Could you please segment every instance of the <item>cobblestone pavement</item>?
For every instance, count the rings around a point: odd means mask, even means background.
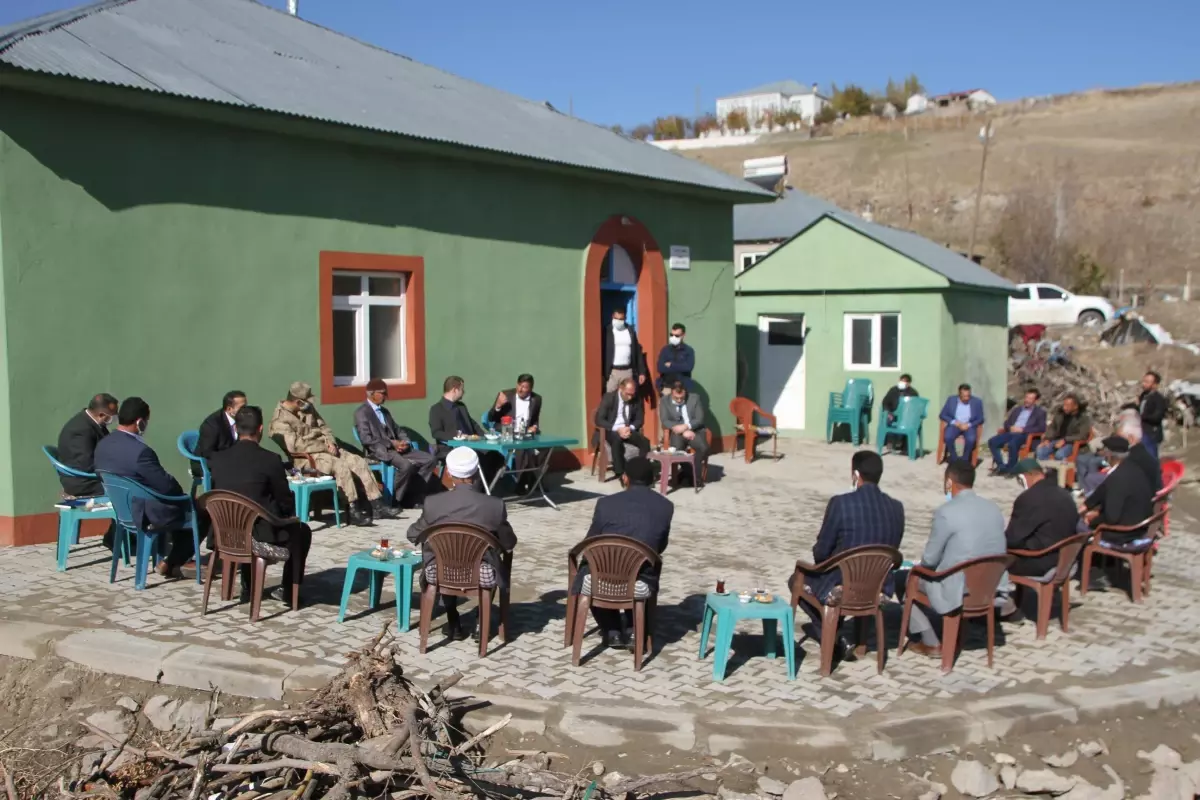
[[[1143,606],[1134,606],[1123,591],[1090,593],[1071,614],[1071,633],[1064,636],[1055,618],[1046,641],[1035,643],[1033,624],[1001,626],[994,670],[986,667],[981,626],[971,625],[966,648],[952,674],[942,677],[937,663],[911,653],[895,658],[900,608],[888,608],[889,661],[885,673],[877,676],[873,657],[839,666],[830,678],[819,678],[816,643],[804,641],[797,652],[802,659],[797,680],[787,682],[783,661],[763,658],[761,630],[744,622],[735,637],[729,677],[722,683],[712,681],[712,657],[696,658],[704,597],[719,576],[734,590],[762,580],[781,594],[797,557],[808,559],[828,496],[848,489],[850,446],[786,441],[780,462],[714,457],[708,486],[698,494],[687,488],[671,493],[676,509],[670,547],[666,553],[654,655],[639,675],[626,651],[598,650],[577,669],[563,646],[566,552],[585,533],[597,494],[617,491],[615,481],[601,484],[585,472],[553,477],[561,509],[514,507],[509,514],[520,540],[515,559],[510,642],[481,660],[472,641],[443,643],[436,628],[427,655],[417,653],[415,598],[412,630],[397,639],[405,665],[417,679],[461,669],[466,675],[461,685],[485,693],[595,704],[638,702],[666,708],[753,711],[809,707],[843,718],[861,709],[886,709],[895,702],[974,696],[996,688],[1109,675],[1122,668],[1200,654],[1200,591],[1185,570],[1200,558],[1195,520],[1177,514],[1156,566],[1154,591]],[[307,606],[295,614],[268,600],[260,624],[249,624],[246,607],[225,606],[216,591],[208,616],[200,617],[201,588],[191,581],[165,582],[152,574],[145,592],[133,591],[131,569],[121,568],[116,584],[108,584],[107,554],[95,540],[74,548],[67,573],[55,573],[53,545],[0,550],[0,596],[5,617],[74,626],[118,628],[159,639],[274,654],[337,666],[343,653],[374,635],[395,614],[389,580],[380,609],[367,611],[364,576],[359,578],[345,624],[336,621],[346,558],[384,535],[400,541],[416,512],[405,512],[404,519],[368,528],[317,527],[304,590]],[[884,490],[905,503],[908,525],[903,548],[906,558],[918,559],[927,537],[932,513],[942,499],[940,473],[930,457],[917,462],[891,455],[885,459]],[[979,490],[1008,510],[1017,491],[1014,483],[981,476]],[[585,652],[599,642],[594,634],[585,641]]]

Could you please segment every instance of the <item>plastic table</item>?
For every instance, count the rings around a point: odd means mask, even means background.
[[[771,603],[749,602],[743,604],[735,593],[722,594],[708,593],[706,600],[699,654],[701,660],[705,657],[714,614],[717,619],[717,628],[714,655],[713,680],[723,682],[727,668],[734,628],[739,620],[762,619],[766,657],[774,659],[776,655],[776,639],[781,636],[777,626],[781,622],[784,629],[782,639],[788,678],[794,680],[796,676],[794,613],[789,602],[776,594]]]
[[[451,447],[463,446],[479,451],[491,451],[500,453],[504,458],[502,463],[490,480],[484,475],[484,489],[490,496],[501,477],[507,474],[515,475],[526,473],[534,473],[535,483],[525,494],[512,498],[506,498],[510,502],[528,502],[542,500],[557,510],[557,505],[546,495],[543,485],[543,479],[549,467],[551,456],[555,448],[568,448],[580,444],[576,438],[554,437],[537,434],[531,438],[506,442],[484,438],[476,439],[455,439],[445,443]],[[528,450],[542,451],[540,462],[529,468],[513,469],[508,467],[509,456],[513,453]]]
[[[294,495],[296,515],[302,522],[307,523],[309,518],[310,497],[312,493],[322,491],[331,491],[333,496],[335,523],[336,527],[341,527],[339,499],[339,495],[335,479],[330,476],[322,476],[315,479],[307,477],[299,480],[289,477],[289,487]]]
[[[649,460],[660,463],[660,493],[666,495],[672,480],[675,465],[691,464],[695,491],[698,493],[702,487],[702,483],[695,452],[691,452],[684,450],[656,449],[648,453]]]
[[[382,590],[381,574],[393,576],[396,599],[397,625],[402,632],[407,632],[410,627],[409,621],[411,608],[413,569],[422,563],[422,557],[419,551],[412,555],[406,555],[385,560],[378,559],[372,556],[372,550],[364,550],[352,555],[347,564],[337,623],[343,623],[355,576],[358,570],[370,570],[370,579],[368,600],[370,609],[376,608],[379,603]]]

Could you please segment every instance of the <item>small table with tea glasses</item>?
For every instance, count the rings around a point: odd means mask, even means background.
[[[769,603],[758,602],[752,598],[747,602],[742,602],[736,593],[731,592],[724,594],[708,593],[706,601],[699,653],[700,660],[706,656],[713,617],[718,620],[714,653],[713,680],[723,682],[727,668],[734,629],[738,620],[762,620],[766,657],[774,659],[776,655],[776,638],[782,638],[788,678],[793,681],[796,676],[794,621],[794,612],[788,599],[775,595]],[[782,632],[777,629],[782,625]]]
[[[692,468],[693,480],[696,493],[703,487],[695,452],[686,450],[670,449],[663,449],[659,448],[648,452],[648,459],[660,463],[660,494],[667,495],[668,487],[674,476],[675,466],[682,464],[690,464]]]
[[[577,439],[537,434],[527,438],[504,441],[498,438],[455,439],[446,443],[452,447],[464,446],[479,451],[499,452],[504,458],[500,466],[491,478],[484,474],[483,486],[490,496],[503,475],[533,474],[535,479],[533,486],[525,494],[510,498],[505,498],[507,502],[522,503],[542,500],[558,511],[557,505],[547,496],[543,486],[543,479],[549,467],[551,456],[555,448],[569,448],[579,444]],[[515,452],[533,450],[539,458],[532,467],[517,469],[508,467],[510,455]]]
[[[409,622],[411,611],[413,569],[422,563],[421,551],[406,551],[404,555],[395,556],[385,560],[376,558],[370,549],[353,554],[347,563],[337,623],[343,623],[357,570],[368,570],[370,574],[368,597],[369,608],[374,609],[379,605],[382,588],[381,573],[393,576],[396,601],[397,625],[401,632],[407,632],[410,627]]]

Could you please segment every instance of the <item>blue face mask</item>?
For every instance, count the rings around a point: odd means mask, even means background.
[[[951,492],[947,491],[945,494],[945,498],[948,502],[949,501],[953,499],[953,495]]]

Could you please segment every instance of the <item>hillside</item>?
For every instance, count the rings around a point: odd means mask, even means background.
[[[1178,291],[1189,268],[1200,282],[1200,83],[1105,92],[1094,91],[1041,102],[1003,104],[993,112],[995,134],[989,151],[977,251],[985,255],[988,266],[1016,278],[1051,279],[1040,264],[1000,264],[994,236],[1008,213],[1006,230],[1036,228],[1050,217],[1049,232],[1025,232],[1025,251],[1036,253],[1056,230],[1086,252],[1104,269],[1103,282],[1115,289],[1122,268],[1127,288]],[[737,175],[744,159],[785,153],[789,159],[792,185],[859,213],[870,203],[877,221],[914,230],[962,251],[967,250],[982,149],[978,136],[981,120],[925,117],[910,119],[907,143],[903,121],[855,120],[835,128],[833,137],[811,139],[807,132],[773,134],[751,146],[691,150],[685,154]]]

